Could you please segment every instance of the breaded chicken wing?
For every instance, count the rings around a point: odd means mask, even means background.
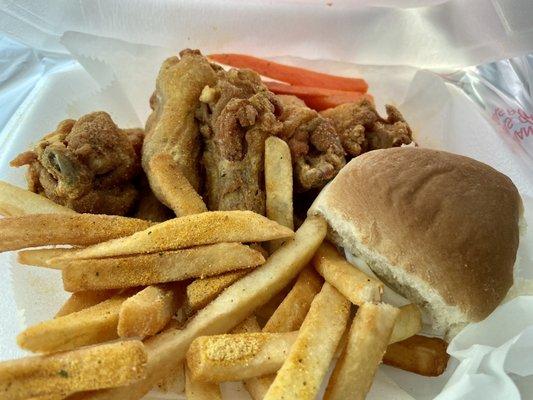
[[[130,210],[137,196],[137,191],[132,182],[140,171],[140,152],[144,132],[140,129],[123,130],[118,128],[106,112],[96,112],[86,115],[77,120],[66,120],[61,122],[55,131],[46,136],[30,151],[20,154],[11,162],[12,166],[28,165],[27,179],[30,190],[44,195],[57,203],[81,212],[123,215]]]
[[[268,136],[278,134],[283,126],[278,119],[282,111],[281,105],[274,94],[267,90],[261,82],[259,75],[253,71],[233,69],[229,71],[219,71],[216,84],[205,88],[200,98],[201,103],[196,113],[202,135],[204,146],[202,161],[205,173],[205,195],[210,210],[229,210],[240,209],[251,210],[261,214],[265,213],[264,170],[264,143]]]
[[[142,164],[149,180],[151,176],[149,161],[155,155],[161,153],[170,154],[192,186],[198,191],[201,187],[200,168],[201,141],[197,122],[195,118],[195,111],[199,104],[199,98],[205,86],[214,85],[216,81],[216,73],[220,68],[209,63],[198,50],[183,50],[180,54],[180,58],[172,57],[165,60],[160,69],[156,84],[156,89],[150,100],[150,104],[153,111],[146,122],[146,136],[143,147]]]
[[[393,105],[386,105],[387,119],[380,117],[374,105],[366,99],[358,103],[348,103],[320,112],[322,116],[329,119],[333,123],[341,141],[344,149],[350,158],[371,150],[395,147],[411,143],[412,139],[412,134],[411,130],[401,114]]]
[[[278,96],[283,105],[283,112],[280,119],[284,125],[279,136],[287,142],[290,148],[294,169],[294,180],[295,188],[299,191],[305,191],[311,189],[320,189],[330,180],[334,177],[345,164],[345,154],[338,136],[332,123],[327,119],[319,115],[316,111],[309,108],[291,96]]]

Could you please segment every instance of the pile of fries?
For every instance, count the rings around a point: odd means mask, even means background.
[[[332,361],[339,357],[325,393],[325,399],[365,398],[380,362],[428,376],[442,374],[447,362],[445,341],[416,335],[421,329],[420,311],[413,304],[398,308],[380,302],[384,284],[353,267],[326,241],[327,224],[320,216],[310,216],[293,232],[292,173],[289,148],[283,140],[271,137],[266,141],[265,178],[267,193],[267,218],[249,211],[209,211],[185,179],[170,179],[179,173],[168,156],[159,158],[155,166],[162,172],[156,190],[179,217],[157,224],[134,218],[76,213],[35,194],[0,181],[0,211],[6,218],[0,219],[0,251],[20,250],[18,256],[22,265],[60,269],[65,290],[73,293],[54,318],[30,327],[18,335],[18,345],[39,355],[0,363],[0,397],[7,400],[30,399],[140,399],[152,389],[182,392],[190,399],[221,399],[220,382],[242,381],[253,399],[316,399]]]

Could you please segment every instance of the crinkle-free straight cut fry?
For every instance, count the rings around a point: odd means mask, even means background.
[[[127,237],[103,243],[83,249],[62,258],[66,259],[76,259],[109,257],[136,254],[150,253],[162,251],[223,242],[259,242],[292,237],[294,233],[292,230],[251,211],[211,211],[206,213],[195,214],[169,220]]]
[[[8,217],[20,216],[30,214],[51,213],[72,214],[76,214],[76,212],[69,208],[57,204],[43,196],[18,187],[3,181],[0,181],[0,215]]]
[[[293,213],[293,173],[290,149],[285,141],[272,135],[265,142],[265,181],[266,203],[266,217],[294,230]],[[283,242],[279,240],[269,243],[270,250],[274,252]]]
[[[406,339],[419,333],[422,329],[422,321],[420,309],[415,304],[409,304],[399,308],[399,313],[394,326],[389,343],[393,343],[405,340]]]
[[[124,237],[145,229],[152,225],[150,222],[127,217],[91,214],[36,214],[0,219],[0,251],[18,250],[23,248],[50,245],[89,245],[106,241],[112,239]]]
[[[209,211],[200,196],[182,173],[173,158],[169,154],[161,153],[152,157],[149,162],[149,167],[152,173],[148,175],[150,186],[159,200],[168,207],[173,210],[177,216],[181,216]]]
[[[123,338],[132,337],[137,337],[144,339],[145,337],[154,335],[162,330],[176,313],[183,300],[183,295],[181,292],[181,285],[177,284],[169,284],[165,285],[149,286],[122,302],[119,313],[119,319],[117,329],[118,335]]]
[[[382,304],[363,303],[358,309],[349,332],[346,346],[336,365],[328,385],[324,398],[326,400],[343,400],[348,398],[356,400],[364,400],[372,384],[374,376],[385,352],[399,311],[397,308],[381,303]]]
[[[313,258],[313,264],[315,268],[324,278],[328,282],[338,290],[355,305],[361,305],[366,302],[380,301],[383,290],[383,284],[378,280],[368,276],[346,261],[331,244],[325,242],[321,246]]]
[[[258,332],[255,333],[227,334],[197,337],[192,343],[187,353],[187,364],[192,376],[196,380],[207,382],[216,382],[233,381],[271,374],[276,371],[286,358],[299,332],[281,333],[268,333]]]
[[[24,400],[31,397],[59,394],[67,395],[72,392],[115,387],[129,384],[144,377],[147,356],[142,342],[135,340],[117,342],[82,348],[69,352],[29,357],[0,363],[0,392],[3,400]]]
[[[315,399],[320,389],[321,384],[326,374],[340,339],[347,325],[351,304],[332,286],[325,282],[320,292],[313,301],[310,309],[299,331],[296,341],[292,346],[288,357],[278,372],[266,395],[264,400],[285,399]]]
[[[62,316],[70,314],[87,308],[93,306],[106,300],[110,298],[118,292],[115,290],[100,290],[98,291],[83,291],[72,293],[67,300],[56,314],[55,316],[56,318]]]
[[[63,265],[63,282],[65,290],[70,291],[90,290],[131,287],[183,280],[194,277],[214,275],[229,271],[248,268],[262,264],[265,260],[261,253],[239,243],[219,243],[211,245],[199,246],[186,249],[122,257],[112,257],[100,259],[88,259],[74,260],[59,258],[51,260],[50,263],[56,265]]]
[[[447,343],[440,338],[428,337],[415,335],[405,340],[392,344],[388,347],[383,359],[384,363],[395,367],[426,376],[437,376],[443,373],[446,368],[449,358],[449,356],[446,351],[447,347]]]
[[[204,307],[221,293],[225,289],[251,271],[247,270],[238,270],[236,271],[231,271],[217,275],[203,278],[199,278],[187,285],[186,292],[186,300],[184,308],[188,315]]]
[[[294,237],[281,247],[268,259],[266,263],[229,287],[207,306],[198,312],[182,330],[170,329],[148,340],[146,344],[148,353],[147,378],[127,387],[73,395],[68,399],[117,400],[137,400],[147,393],[153,386],[173,373],[178,364],[184,357],[191,342],[198,336],[225,333],[245,319],[252,311],[267,301],[289,283],[308,262],[326,235],[327,227],[325,221],[320,217],[313,216],[307,218]]]
[[[69,350],[83,346],[103,342],[118,338],[117,327],[120,307],[128,295],[117,295],[110,299],[83,310],[37,324],[28,328],[18,335],[17,341],[20,347],[35,352],[48,352]]]
[[[267,322],[263,328],[263,332],[289,332],[298,330],[305,319],[314,298],[320,291],[322,286],[323,280],[310,265],[301,271],[294,285]],[[273,374],[252,378],[244,381],[245,387],[254,400],[262,400],[277,375]]]
[[[38,249],[22,250],[17,253],[17,260],[20,264],[47,268],[58,269],[62,268],[58,265],[52,265],[47,262],[52,259],[66,254],[72,251],[76,250],[76,248],[44,248],[42,249]]]
[[[222,396],[219,385],[215,383],[204,382],[195,380],[191,375],[188,369],[186,367],[185,372],[185,392],[187,400],[222,400]]]

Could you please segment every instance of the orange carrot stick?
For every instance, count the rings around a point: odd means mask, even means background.
[[[333,95],[329,96],[319,97],[321,96],[310,96],[302,98],[308,107],[316,110],[320,111],[338,106],[342,104],[348,103],[359,102],[365,99],[373,103],[374,101],[373,97],[367,93],[358,93],[358,96]]]
[[[368,94],[364,94],[360,92],[353,92],[303,86],[293,86],[278,82],[264,81],[264,83],[268,88],[268,89],[277,94],[284,94],[295,95],[304,101],[307,105],[309,107],[319,111],[336,106],[341,104],[353,102],[358,102],[364,99],[367,99],[373,102],[372,96]]]
[[[332,75],[308,70],[303,68],[285,65],[259,58],[251,56],[239,54],[213,54],[208,56],[212,60],[237,68],[249,68],[264,76],[289,83],[295,85],[308,86],[336,90],[366,92],[368,88],[368,84],[362,79],[336,76]]]

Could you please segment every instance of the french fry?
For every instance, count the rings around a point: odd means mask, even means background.
[[[0,391],[4,400],[22,400],[31,397],[50,395],[65,395],[72,392],[87,390],[92,390],[127,385],[143,377],[147,360],[147,356],[142,342],[134,340],[117,342],[88,347],[68,352],[40,356],[36,356],[0,363]]]
[[[338,290],[355,305],[361,305],[366,302],[375,302],[380,300],[383,289],[383,284],[379,281],[368,276],[346,261],[331,244],[325,242],[321,246],[313,258],[313,264],[318,273],[323,276],[326,281],[332,285]]]
[[[374,376],[389,342],[394,325],[399,312],[397,308],[384,304],[363,303],[358,309],[352,324],[345,349],[337,363],[330,380],[324,396],[325,400],[364,399],[372,384]]]
[[[149,162],[149,167],[152,173],[148,175],[150,186],[156,196],[161,202],[174,211],[177,217],[186,215],[200,213],[208,211],[205,204],[200,196],[182,173],[171,155],[162,153],[152,157]]]
[[[291,289],[291,285],[290,284],[280,292],[271,298],[267,303],[255,310],[254,314],[258,321],[261,326],[264,326],[267,321],[269,320],[281,303],[284,300]]]
[[[321,383],[326,374],[338,343],[346,327],[350,311],[350,303],[332,286],[325,282],[320,292],[313,301],[309,311],[299,331],[298,336],[289,353],[288,357],[278,372],[266,395],[264,400],[283,399],[315,399],[320,389]]]
[[[277,371],[283,363],[298,334],[298,331],[286,333],[266,333],[260,332],[252,333],[228,334],[198,337],[191,344],[187,353],[187,365],[193,378],[199,381],[216,383],[226,381],[235,381],[270,374]]]
[[[123,338],[132,337],[137,337],[144,339],[145,337],[154,335],[162,330],[168,323],[177,310],[183,300],[183,296],[179,293],[180,289],[180,285],[168,285],[148,286],[136,294],[130,297],[121,304],[119,314],[117,330],[119,337]]]
[[[232,329],[231,332],[232,334],[245,333],[249,333],[260,332],[260,327],[255,316],[256,315],[250,315],[244,320],[239,324]]]
[[[126,217],[89,214],[36,214],[0,219],[0,251],[18,250],[24,248],[51,245],[89,245],[120,237],[127,236],[149,227],[151,223],[144,221]]]
[[[392,344],[388,347],[383,359],[384,363],[407,371],[426,376],[437,376],[441,374],[445,371],[450,356],[446,352],[447,344],[443,339],[415,335],[405,340]]]
[[[193,277],[208,276],[239,269],[244,269],[264,263],[265,259],[259,252],[239,243],[218,243],[215,244],[165,252],[122,257],[113,257],[101,259],[83,259],[73,261],[69,259],[57,258],[49,261],[54,265],[62,265],[63,282],[65,290],[75,292],[75,291],[133,287],[167,282],[184,280]]]
[[[190,315],[196,311],[203,308],[219,295],[223,290],[244,276],[249,272],[247,269],[227,272],[222,274],[201,279],[197,279],[188,285],[186,289],[186,296],[185,309],[187,314]]]
[[[126,387],[73,395],[69,400],[91,399],[96,400],[137,400],[146,394],[154,385],[174,373],[180,361],[184,358],[190,344],[196,337],[227,332],[248,316],[255,309],[266,302],[290,282],[308,262],[326,235],[327,227],[325,220],[318,216],[312,216],[307,218],[295,235],[294,239],[288,241],[269,258],[266,263],[229,287],[219,296],[196,314],[182,330],[170,329],[147,340],[145,344],[148,352],[147,377],[136,383]]]
[[[45,248],[43,249],[37,249],[23,250],[18,252],[17,257],[17,261],[21,264],[25,265],[56,269],[62,269],[57,265],[52,265],[48,264],[48,260],[62,255],[77,249],[65,248]]]
[[[63,259],[101,258],[134,254],[153,253],[162,251],[223,242],[259,242],[291,237],[295,234],[292,230],[251,211],[213,211],[176,218],[160,223],[128,237],[110,241],[86,248],[70,254]]]
[[[421,331],[422,327],[422,322],[421,313],[418,307],[412,303],[399,308],[399,312],[389,343],[393,343],[405,340]]]
[[[270,219],[278,223],[291,229],[294,229],[293,214],[293,178],[291,156],[289,147],[283,139],[272,136],[265,140],[265,169],[266,207],[266,216]],[[275,251],[282,243],[281,239],[267,243],[271,252]]]
[[[323,282],[317,274],[309,267],[303,270],[299,275],[296,283],[268,321],[263,328],[263,332],[288,332],[298,330],[303,322],[308,312],[315,295],[319,293]]]
[[[20,216],[30,214],[45,214],[49,213],[68,214],[77,214],[74,210],[57,204],[53,202],[45,197],[2,181],[0,181],[0,215],[11,217]]]
[[[185,392],[187,400],[222,400],[222,396],[220,390],[219,385],[214,383],[201,382],[196,380],[192,377],[188,368],[185,368],[185,377],[186,381],[185,388]]]
[[[48,352],[72,350],[78,347],[103,342],[117,338],[117,326],[120,307],[127,295],[117,295],[110,299],[83,310],[37,324],[27,329],[18,335],[17,342],[21,348],[35,352]]]
[[[301,271],[296,282],[286,297],[272,315],[263,328],[263,332],[291,332],[299,329],[307,314],[314,298],[319,292],[323,283],[321,278],[310,266]],[[277,375],[273,374],[244,380],[245,387],[254,400],[262,400]]]
[[[37,396],[26,399],[28,400],[62,400],[67,396],[65,396],[61,394],[53,394],[49,395]]]
[[[175,372],[173,375],[170,375],[156,384],[156,390],[165,393],[172,393],[179,394],[184,392],[185,388],[185,379],[184,362],[179,362]]]
[[[88,308],[104,301],[110,298],[118,292],[115,290],[100,290],[98,291],[82,291],[75,293],[71,294],[69,298],[55,315],[56,318],[70,314]]]

